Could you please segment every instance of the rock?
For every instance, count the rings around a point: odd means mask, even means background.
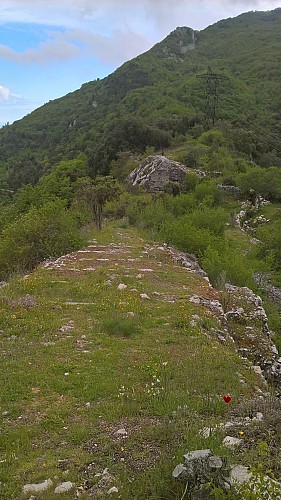
[[[127,431],[123,428],[121,429],[120,429],[116,431],[116,435],[123,436],[127,436]]]
[[[140,294],[140,297],[143,299],[150,299],[150,298],[147,294],[143,293],[144,294]]]
[[[249,481],[251,478],[252,474],[248,472],[248,468],[241,465],[236,465],[231,468],[230,473],[230,481],[231,485],[238,484],[242,484]]]
[[[236,198],[239,198],[241,194],[241,190],[237,187],[236,186],[219,184],[217,186],[220,191],[227,195],[229,195]]]
[[[224,461],[221,457],[213,455],[210,449],[204,450],[195,450],[184,455],[184,463],[176,466],[172,474],[175,479],[183,480],[186,483],[188,496],[193,499],[210,498],[209,493],[207,493],[205,486],[210,483],[220,487],[225,491],[225,485],[227,482],[225,478],[228,474],[226,470]]]
[[[172,475],[172,477],[176,479],[180,477],[184,476],[185,470],[185,468],[183,464],[178,464],[174,469]]]
[[[229,447],[227,448],[232,448],[239,447],[243,442],[243,440],[241,439],[230,436],[226,436],[223,441],[224,446]]]
[[[258,375],[263,376],[262,370],[260,366],[256,365],[252,366],[253,371]]]
[[[184,185],[186,179],[186,175],[189,169],[184,165],[160,155],[154,155],[147,157],[145,161],[130,173],[126,180],[127,183],[136,186],[142,186],[145,191],[151,192],[164,191],[166,185],[170,182],[175,182],[179,184],[179,186]]]
[[[117,487],[113,487],[111,488],[107,491],[108,496],[109,495],[114,494],[114,493],[118,493],[119,491]]]
[[[56,494],[65,493],[71,490],[73,487],[74,486],[72,482],[68,481],[63,483],[62,483],[55,488],[54,493]]]
[[[221,469],[223,466],[223,462],[221,458],[222,457],[216,456],[211,456],[210,458],[209,456],[208,462],[211,469]]]
[[[120,283],[117,288],[119,289],[117,290],[123,290],[127,288],[127,285],[126,285],[122,283]]]
[[[189,302],[201,305],[206,307],[212,311],[215,312],[219,313],[220,315],[224,315],[224,312],[221,304],[218,300],[214,300],[206,299],[202,297],[197,295],[194,295],[189,298]]]
[[[202,435],[205,439],[209,438],[211,433],[213,429],[209,427],[205,427],[201,429],[200,428],[199,434]]]
[[[185,464],[188,464],[192,462],[201,460],[205,461],[209,457],[213,455],[210,449],[206,449],[204,450],[196,450],[188,453],[184,455],[185,460]]]
[[[229,319],[240,319],[241,317],[244,313],[244,309],[241,307],[234,310],[228,311],[225,315],[229,321]]]
[[[281,382],[281,364],[278,359],[277,361],[270,362],[269,366],[264,370],[264,374],[266,379],[267,380],[274,383],[278,386],[280,386]]]
[[[28,484],[24,485],[23,489],[23,493],[38,493],[42,492],[46,490],[53,485],[53,483],[51,479],[48,479],[40,483],[30,484]]]

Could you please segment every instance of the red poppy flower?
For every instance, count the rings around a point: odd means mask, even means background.
[[[226,396],[225,394],[223,398],[225,402],[225,403],[229,403],[231,401],[231,397],[230,394],[226,394]]]

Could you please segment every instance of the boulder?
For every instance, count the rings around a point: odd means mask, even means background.
[[[180,163],[169,159],[161,155],[154,155],[146,158],[144,162],[131,172],[127,179],[127,183],[136,186],[142,186],[145,191],[151,192],[164,191],[165,185],[171,182],[175,182],[182,186],[184,185],[186,179],[186,175],[189,170],[187,167]]]
[[[210,493],[206,489],[206,485],[211,483],[222,488],[224,492],[229,488],[228,471],[224,459],[218,456],[215,456],[209,448],[204,450],[195,450],[184,455],[184,463],[176,466],[172,474],[175,479],[183,480],[186,484],[187,492],[192,500],[211,498]]]

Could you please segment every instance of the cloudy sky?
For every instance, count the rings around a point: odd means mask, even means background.
[[[269,1],[263,0],[34,0],[0,0],[0,126],[18,119],[50,100],[61,96],[80,87],[85,82],[108,75],[124,62],[147,50],[178,26],[187,26],[197,29],[202,29],[222,18],[231,17],[250,10],[270,10],[281,6],[281,0]]]

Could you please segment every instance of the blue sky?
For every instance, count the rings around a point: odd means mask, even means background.
[[[147,50],[178,26],[187,26],[200,30],[222,18],[233,17],[248,10],[270,10],[281,6],[281,1],[249,0],[100,0],[24,0],[0,0],[0,126],[8,122],[12,123],[43,104],[78,88],[85,82],[108,75],[124,62]]]

